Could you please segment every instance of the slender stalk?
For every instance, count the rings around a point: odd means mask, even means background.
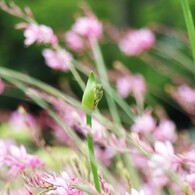
[[[100,185],[99,180],[97,169],[97,165],[96,163],[94,149],[94,145],[92,137],[90,133],[88,133],[87,136],[88,147],[89,153],[89,157],[92,171],[94,180],[95,186],[98,192],[101,193],[101,189]],[[91,128],[92,126],[92,119],[91,114],[86,114],[86,120],[87,126],[88,124]]]
[[[192,49],[192,53],[194,62],[195,62],[195,31],[194,24],[190,8],[189,1],[190,0],[180,0],[183,11],[184,16],[186,25],[187,27],[187,29],[190,41]]]
[[[110,110],[111,116],[112,114],[113,121],[116,125],[120,127],[121,126],[121,122],[117,109],[117,107],[114,100],[113,99],[112,89],[110,85],[109,81],[105,64],[99,47],[97,42],[95,38],[91,39],[90,41],[92,49],[95,59],[95,60],[99,75],[101,75],[100,80],[101,78],[101,83],[103,84],[103,88],[105,88],[108,90],[106,94],[105,92],[105,96]],[[115,132],[120,136],[121,136],[121,132],[119,131]]]

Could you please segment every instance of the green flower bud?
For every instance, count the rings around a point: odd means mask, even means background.
[[[82,105],[84,110],[94,110],[97,106],[103,95],[103,92],[102,85],[98,83],[95,79],[93,72],[91,72],[89,76],[85,90],[83,96],[82,101]]]

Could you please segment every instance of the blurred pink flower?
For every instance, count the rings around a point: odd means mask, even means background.
[[[82,17],[77,19],[75,24],[72,27],[72,31],[86,38],[89,38],[94,37],[98,39],[101,37],[102,33],[102,24],[97,19],[95,16],[90,16],[88,17]]]
[[[84,193],[80,190],[73,187],[71,187],[77,183],[77,178],[71,177],[65,172],[63,171],[61,174],[61,176],[57,176],[59,177],[48,175],[48,174],[40,178],[40,180],[47,182],[48,184],[52,184],[54,188],[46,193],[48,195],[52,194],[53,195],[83,195]]]
[[[178,87],[177,92],[176,92],[179,97],[184,100],[190,103],[195,103],[195,89],[193,89],[186,85],[182,85]]]
[[[45,59],[46,64],[51,68],[53,69],[65,71],[69,70],[71,66],[72,56],[71,54],[64,49],[57,50],[57,51],[50,49],[44,49],[42,53]]]
[[[146,86],[145,81],[142,75],[141,74],[138,74],[134,75],[126,75],[117,79],[116,83],[116,87],[118,92],[121,96],[125,98],[129,96],[128,95],[132,94],[138,101],[143,101],[146,91]]]
[[[124,38],[121,39],[119,43],[119,47],[123,53],[124,52],[126,55],[135,56],[136,56],[140,54],[146,50],[150,49],[154,45],[155,41],[155,37],[153,33],[148,29],[142,29],[138,30],[132,30],[127,33]]]
[[[172,144],[169,142],[161,142],[157,141],[154,145],[155,153],[153,154],[148,162],[149,167],[151,168],[152,174],[153,179],[156,184],[160,186],[164,186],[168,181],[167,176],[166,178],[165,172],[169,170],[173,170],[177,167],[176,166],[174,163],[175,156],[174,154],[174,150]]]
[[[33,130],[38,130],[39,128],[38,122],[37,122],[36,118],[31,115],[30,113],[24,113],[26,114],[21,113],[18,109],[17,111],[14,111],[10,116],[9,120],[9,124],[12,130],[16,131],[20,131],[28,129]]]
[[[156,126],[156,122],[154,118],[152,117],[150,113],[145,113],[141,116],[136,117],[134,123],[131,128],[132,131],[134,132],[147,134],[152,132],[155,128]]]
[[[135,76],[134,74],[133,80],[133,84],[132,91],[135,98],[139,99],[139,101],[143,101],[146,91],[146,86],[144,78],[141,74],[136,74]]]
[[[70,31],[66,33],[65,36],[65,40],[67,44],[67,47],[73,50],[74,51],[82,51],[82,50],[84,46],[84,44],[82,39],[79,35],[72,31]]]
[[[5,84],[2,80],[1,78],[0,80],[0,94],[2,94],[3,93],[5,88]]]
[[[95,145],[94,151],[95,149],[95,155],[98,160],[106,166],[108,166],[106,167],[110,166],[112,157],[116,154],[115,153],[114,150],[110,147],[102,147],[98,145]]]
[[[54,46],[57,44],[57,38],[53,32],[53,30],[49,27],[44,25],[30,24],[28,24],[24,32],[25,39],[24,42],[26,46],[29,46],[36,42],[39,43],[50,44]]]
[[[35,156],[31,155],[27,153],[25,147],[23,146],[18,147],[14,145],[10,145],[6,155],[3,156],[1,165],[2,164],[10,169],[9,171],[9,175],[13,177],[15,177],[21,172],[25,171],[25,169],[30,168],[34,168],[39,167],[44,165],[44,163]]]
[[[164,141],[169,141],[173,143],[175,142],[177,138],[176,127],[174,123],[172,121],[168,120],[165,120],[161,121],[159,125],[155,130],[153,133],[153,136],[155,140]]]
[[[194,191],[195,191],[195,173],[190,173],[192,174],[188,174],[185,178],[184,181],[189,184],[190,188]]]
[[[117,79],[116,83],[116,87],[118,92],[121,96],[125,98],[129,96],[128,95],[131,93],[133,86],[133,80],[132,76],[128,75],[121,77]]]

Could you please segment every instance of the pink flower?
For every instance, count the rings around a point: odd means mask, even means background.
[[[155,152],[151,157],[151,158],[148,163],[148,164],[152,171],[153,176],[155,177],[159,177],[163,178],[164,174],[164,172],[170,169],[172,169],[173,171],[174,166],[173,161],[174,163],[174,150],[172,144],[169,142],[165,142],[165,143],[157,141],[154,145],[155,151]]]
[[[65,38],[67,45],[67,47],[73,50],[74,51],[81,51],[83,49],[84,45],[83,41],[79,35],[72,31],[70,31],[65,34]]]
[[[142,101],[146,92],[146,85],[143,76],[139,74],[135,74],[137,75],[126,75],[117,79],[116,83],[116,87],[118,92],[121,96],[125,98],[128,97],[129,94],[131,94],[137,99],[140,101]]]
[[[4,82],[0,79],[0,94],[2,94],[4,92],[5,86]]]
[[[23,146],[18,147],[12,144],[11,144],[8,146],[10,147],[5,150],[5,146],[4,149],[4,154],[1,156],[0,157],[1,162],[0,164],[1,166],[5,166],[9,168],[9,175],[13,177],[15,177],[21,172],[25,171],[25,169],[30,168],[32,169],[38,167],[43,166],[43,162],[39,160],[36,156],[31,155],[27,153],[25,147]]]
[[[131,130],[134,132],[141,133],[145,133],[147,134],[151,132],[155,129],[156,125],[156,121],[154,119],[151,115],[150,113],[145,113],[141,116],[137,116],[139,117],[135,118],[134,124],[132,125]]]
[[[19,131],[28,129],[32,130],[36,130],[40,128],[39,127],[37,120],[29,113],[22,113],[18,110],[16,111],[14,111],[11,115],[9,119],[9,123],[12,130]]]
[[[89,17],[82,17],[77,19],[75,24],[73,25],[72,30],[74,32],[86,38],[94,37],[98,39],[101,37],[102,33],[102,24],[97,20],[95,16],[91,16]]]
[[[195,103],[195,90],[186,85],[182,85],[178,87],[177,91],[177,95],[183,100],[184,100],[189,103]]]
[[[194,192],[195,190],[195,173],[190,173],[192,174],[188,174],[185,178],[185,183],[186,181]]]
[[[133,79],[130,75],[126,75],[128,76],[120,77],[121,78],[117,79],[116,86],[118,92],[121,96],[125,98],[129,96],[128,95],[131,93],[133,86]]]
[[[47,195],[51,194],[56,195],[83,195],[83,192],[81,190],[71,187],[72,186],[77,183],[77,179],[72,177],[72,178],[65,172],[64,171],[60,174],[62,175],[57,177],[56,176],[44,175],[46,176],[45,178],[43,174],[43,177],[39,179],[48,183],[48,184],[52,184],[54,188],[46,193]]]
[[[164,120],[160,122],[159,126],[155,129],[154,134],[153,132],[154,139],[161,141],[168,141],[172,142],[172,143],[176,141],[177,137],[176,131],[176,127],[174,123],[172,121],[168,120]]]
[[[155,42],[155,37],[153,33],[148,29],[142,29],[138,30],[133,30],[128,32],[124,38],[123,37],[119,43],[119,47],[123,53],[124,52],[127,55],[133,56],[137,56],[138,55],[146,50],[150,49],[154,44]]]
[[[132,90],[134,97],[139,99],[141,101],[143,99],[146,92],[146,86],[145,81],[142,75],[140,74],[136,74],[136,76],[135,74],[133,78],[133,82],[132,86],[133,84]]]
[[[113,157],[115,153],[113,149],[110,147],[106,147],[106,146],[102,148],[101,146],[95,145],[95,155],[98,160],[106,166],[108,166],[106,167],[110,166],[112,157]]]
[[[58,70],[66,71],[70,69],[71,65],[72,57],[72,55],[64,49],[62,49],[55,51],[51,49],[44,49],[42,53],[45,59],[46,64],[53,69]]]
[[[49,27],[44,25],[30,24],[29,24],[25,30],[24,32],[25,40],[24,42],[26,46],[29,46],[36,42],[39,43],[50,44],[54,46],[57,44],[57,38],[54,34],[52,29]]]

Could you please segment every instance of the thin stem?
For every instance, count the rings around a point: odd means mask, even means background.
[[[121,126],[121,122],[117,109],[117,107],[114,100],[113,101],[113,96],[112,89],[110,85],[109,81],[105,64],[98,44],[95,38],[91,39],[90,40],[90,41],[92,49],[95,59],[95,60],[99,75],[101,75],[100,80],[101,78],[101,83],[103,84],[103,88],[106,88],[107,92],[105,95],[110,111],[111,115],[112,115],[113,121],[116,125],[120,127]],[[118,130],[116,133],[120,136],[121,136],[121,132]]]
[[[95,186],[98,192],[101,193],[101,189],[100,185],[99,180],[97,169],[97,165],[96,163],[94,149],[94,145],[93,140],[91,134],[88,133],[87,138],[88,145],[89,155],[90,162],[93,175]],[[86,120],[87,126],[88,124],[91,128],[92,126],[92,119],[91,114],[86,114]]]
[[[70,70],[72,74],[76,80],[82,90],[83,92],[85,88],[85,85],[82,79],[76,69],[75,69],[74,65],[73,65]]]
[[[183,11],[184,16],[186,25],[187,27],[187,29],[190,41],[192,49],[192,53],[194,62],[195,62],[195,31],[194,24],[190,8],[189,4],[189,0],[180,0]]]

